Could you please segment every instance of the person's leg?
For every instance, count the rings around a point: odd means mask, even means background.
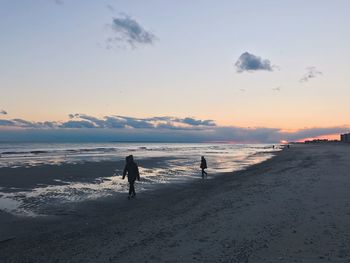
[[[128,195],[135,196],[135,192],[134,181],[130,182],[130,194]]]
[[[133,185],[133,183],[131,182],[129,182],[129,194],[128,198],[130,198],[133,190],[132,191]]]
[[[136,196],[135,187],[134,183],[136,182],[133,182],[133,196],[135,197]]]
[[[202,179],[204,179],[204,175],[205,173],[204,169],[202,169]]]

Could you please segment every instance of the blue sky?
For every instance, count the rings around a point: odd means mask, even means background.
[[[300,130],[314,130],[313,136],[326,135],[325,131],[347,131],[349,126],[347,114],[349,97],[350,35],[348,28],[349,20],[350,2],[345,0],[321,1],[164,1],[30,0],[1,0],[0,4],[1,30],[0,69],[2,73],[0,108],[8,114],[0,114],[0,140],[9,129],[21,130],[38,129],[42,132],[53,128],[57,134],[63,129],[61,124],[71,121],[70,114],[80,114],[102,119],[113,116],[121,116],[139,119],[158,117],[191,118],[198,120],[212,120],[216,126],[214,133],[212,127],[201,126],[203,137],[193,139],[230,139],[230,135],[219,136],[216,129],[226,128],[280,131],[279,136],[270,135],[269,139],[257,137],[253,132],[247,141],[266,141],[283,139],[285,132],[300,134]],[[93,127],[119,136],[123,129],[141,136],[135,127],[128,126],[123,128]],[[38,126],[39,122],[53,122],[62,123],[52,128]],[[177,134],[181,137],[182,132],[169,130],[170,137]],[[231,140],[243,140],[232,132]],[[16,118],[33,124],[25,126]],[[78,118],[74,121],[86,121]]]

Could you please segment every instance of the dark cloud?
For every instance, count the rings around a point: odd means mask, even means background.
[[[40,124],[35,122],[28,121],[21,119],[14,119],[12,120],[16,125],[16,126],[21,127],[28,128],[26,127],[39,128],[40,126]]]
[[[58,127],[58,123],[56,122],[47,121],[43,122],[33,122],[16,118],[18,119],[14,119],[8,120],[0,119],[0,127],[2,126],[6,126],[18,128],[36,128],[40,129],[51,128],[56,128]]]
[[[10,120],[8,120],[0,119],[0,126],[16,126],[16,123]]]
[[[316,69],[316,67],[309,67],[305,69],[307,70],[305,71],[307,71],[299,81],[299,82],[304,83],[304,82],[308,82],[310,79],[315,78],[318,76],[322,76],[323,74],[322,72]]]
[[[239,73],[246,72],[244,71],[250,72],[262,70],[269,71],[273,71],[273,67],[268,59],[263,59],[255,55],[251,54],[247,52],[244,52],[238,59],[235,65],[237,72]]]
[[[52,121],[46,121],[44,122],[39,122],[43,127],[48,128],[55,128],[59,126],[60,125],[56,122]]]
[[[128,127],[139,129],[151,128],[155,128],[155,125],[151,122],[148,121],[144,119],[139,119],[128,117],[119,116],[121,117],[119,118],[123,118],[126,122]]]
[[[160,117],[142,118],[138,118],[123,116],[106,116],[100,119],[95,117],[82,114],[70,114],[70,117],[73,118],[91,122],[96,128],[123,128],[146,129],[164,128],[173,129],[189,129],[197,127],[210,127],[216,125],[213,120],[200,120],[188,117],[186,118],[179,118],[166,116]]]
[[[114,43],[123,43],[128,45],[133,48],[142,45],[152,45],[157,39],[155,35],[151,32],[147,30],[140,24],[134,19],[127,15],[123,15],[117,18],[113,18],[112,22],[111,27],[115,35],[116,36],[109,37],[106,44],[107,50],[113,47]]]
[[[306,129],[294,132],[285,132],[278,129],[257,127],[259,128],[227,127],[208,127],[200,129],[196,128],[192,129],[181,129],[174,126],[160,125],[156,128],[148,129],[141,128],[137,129],[124,128],[112,129],[108,129],[90,128],[91,124],[87,124],[88,129],[81,123],[74,123],[70,122],[65,124],[66,128],[46,129],[41,129],[35,128],[20,130],[16,129],[11,131],[7,129],[0,130],[0,141],[6,140],[9,141],[20,140],[35,141],[129,141],[147,141],[170,142],[199,142],[222,141],[229,141],[239,143],[277,143],[282,140],[295,141],[306,138],[338,133],[343,133],[349,131],[349,127],[314,128]],[[1,126],[12,126],[11,120],[4,123],[0,120]]]
[[[15,119],[9,120],[13,122],[13,126],[15,126],[19,128],[44,128],[42,129],[51,128],[57,128],[59,124],[59,123],[52,121],[38,122],[34,122],[21,119],[17,119],[19,118]]]
[[[309,128],[291,132],[287,132],[277,128],[266,128],[262,127],[252,128],[248,128],[232,126],[217,126],[213,120],[202,120],[189,117],[185,118],[180,118],[167,116],[144,118],[138,118],[122,116],[105,116],[102,118],[98,118],[84,114],[70,114],[71,119],[64,122],[45,121],[47,122],[33,122],[21,119],[12,119],[10,120],[0,119],[0,127],[6,127],[6,129],[0,129],[0,141],[9,128],[17,128],[14,130],[22,130],[22,134],[29,134],[33,131],[43,137],[53,140],[62,136],[65,140],[72,141],[73,139],[79,141],[84,139],[78,136],[79,133],[88,137],[84,137],[86,141],[98,138],[99,141],[117,140],[176,141],[192,142],[215,141],[231,141],[239,143],[275,143],[284,140],[293,141],[325,135],[349,132],[350,126],[345,126],[321,128]],[[6,135],[12,137],[10,132]],[[41,141],[41,136],[36,139]]]
[[[79,114],[70,114],[68,115],[70,119],[72,119],[76,117],[79,117]]]
[[[0,114],[7,115],[8,113],[8,112],[4,110],[0,110]]]
[[[211,120],[198,120],[191,118],[188,117],[186,118],[178,120],[183,123],[188,124],[192,126],[216,126],[216,124]]]
[[[126,121],[124,119],[116,117],[110,116],[105,116],[105,123],[107,128],[126,128]]]
[[[100,128],[98,129],[107,128],[121,128],[144,129],[166,128],[171,129],[187,129],[208,127],[212,127],[216,125],[213,120],[201,120],[189,117],[185,118],[167,117],[136,118],[124,116],[105,116],[102,118],[76,113],[78,114],[68,114],[70,120],[65,122],[53,122],[49,121],[43,122],[33,122],[21,119],[3,120],[0,122],[0,126],[11,126],[21,128]]]
[[[105,120],[101,119],[91,116],[84,114],[69,114],[69,116],[72,120],[74,118],[79,119],[85,122],[85,121],[90,122],[93,126],[93,128],[105,128]]]
[[[113,5],[109,4],[105,6],[108,8],[106,9],[109,9],[111,11],[115,11],[115,9]]]
[[[64,123],[63,123],[58,127],[63,128],[98,128],[91,122],[83,120],[76,121],[72,120],[74,121],[68,121]]]

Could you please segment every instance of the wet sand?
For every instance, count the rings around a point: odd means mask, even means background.
[[[0,262],[350,262],[350,145],[294,145],[289,149],[285,149],[272,159],[239,172],[220,174],[214,180],[196,181],[186,184],[172,184],[158,190],[141,193],[133,200],[112,197],[81,203],[75,203],[59,208],[50,216],[31,218],[14,216],[0,212]]]
[[[100,179],[100,178],[112,176],[115,171],[119,174],[121,174],[125,164],[125,160],[118,160],[114,161],[85,162],[61,164],[57,165],[44,165],[28,167],[8,168],[0,168],[0,186],[2,187],[2,191],[6,192],[25,191],[29,191],[37,187],[56,185],[63,185],[75,182],[86,183],[93,182]],[[172,158],[160,157],[153,157],[151,158],[147,158],[137,161],[143,168],[161,167],[168,160]]]

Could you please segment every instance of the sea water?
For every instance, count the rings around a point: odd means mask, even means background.
[[[9,168],[28,167],[46,165],[56,165],[73,164],[82,165],[87,162],[119,161],[124,160],[126,155],[133,154],[136,161],[149,160],[157,158],[162,162],[148,162],[155,166],[139,167],[142,179],[136,188],[138,192],[156,188],[165,184],[186,182],[190,180],[197,180],[201,178],[200,168],[200,156],[205,156],[208,166],[209,179],[215,179],[216,174],[223,172],[231,172],[244,169],[251,165],[256,164],[271,158],[281,147],[274,147],[269,144],[235,144],[213,143],[120,143],[113,142],[109,143],[0,143],[0,169],[5,167]],[[97,178],[92,182],[65,182],[61,185],[46,185],[23,191],[12,191],[0,187],[0,210],[17,213],[32,215],[48,204],[55,204],[71,202],[76,202],[108,196],[127,191],[127,180],[121,180],[121,169],[116,169],[107,176]]]

